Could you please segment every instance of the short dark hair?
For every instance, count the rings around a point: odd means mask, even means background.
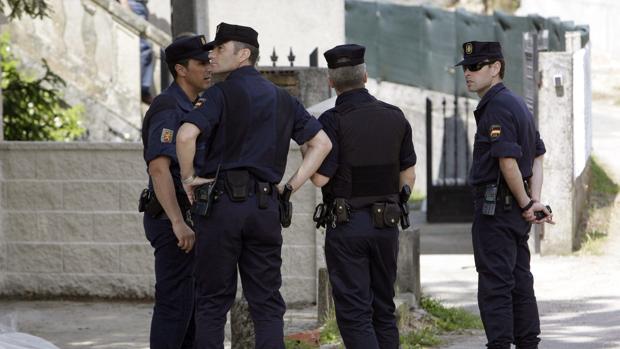
[[[175,68],[176,64],[179,64],[187,68],[189,64],[189,58],[185,58],[187,59],[182,59],[178,61],[170,63],[167,64],[169,70],[173,77],[173,79],[176,79],[177,75],[176,69]]]
[[[250,50],[250,56],[248,59],[252,65],[255,65],[258,60],[259,56],[259,49],[256,47],[252,45],[242,42],[237,41],[233,41],[234,47],[234,52],[235,54],[239,52],[242,49],[246,48]]]
[[[502,80],[504,78],[505,70],[505,61],[502,59],[500,59],[496,61],[499,62],[500,62],[500,68],[499,75]]]

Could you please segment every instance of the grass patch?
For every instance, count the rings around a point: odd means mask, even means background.
[[[592,156],[591,165],[591,188],[592,192],[601,193],[599,194],[617,195],[620,191],[620,186],[613,181],[608,175],[601,165],[599,164],[599,160]]]
[[[417,330],[412,331],[403,335],[401,335],[400,339],[401,349],[422,349],[431,346],[436,346],[442,343],[438,336],[439,334],[435,328],[431,327],[424,327],[424,328]]]
[[[319,344],[328,344],[340,342],[341,338],[336,320],[335,311],[332,307],[327,316],[326,321],[321,330],[319,340]]]
[[[590,176],[588,185],[589,189],[586,206],[580,227],[580,236],[577,254],[582,255],[600,255],[607,239],[609,228],[609,221],[613,212],[614,204],[616,196],[620,193],[620,186],[614,182],[596,157],[592,156],[590,160]]]
[[[469,312],[462,308],[446,307],[443,305],[436,299],[428,297],[421,297],[421,305],[428,313],[432,315],[438,328],[443,331],[448,332],[458,331],[468,329],[482,329],[483,327],[480,317]]]
[[[291,339],[285,339],[285,348],[288,349],[314,349],[317,347],[302,341]]]
[[[440,345],[443,342],[439,336],[451,332],[459,332],[469,329],[482,329],[482,323],[479,316],[470,313],[462,308],[448,307],[442,305],[440,301],[436,299],[423,296],[421,300],[421,306],[426,312],[426,314],[415,313],[399,308],[397,317],[400,333],[400,343],[402,349],[422,349]],[[319,343],[323,344],[343,343],[337,325],[334,309],[329,312],[325,323],[321,330],[320,335]],[[287,344],[286,348],[305,349],[310,347],[294,346],[295,343]],[[341,344],[340,347],[344,348]]]
[[[608,235],[605,233],[595,230],[595,231],[587,231],[582,240],[581,245],[579,252],[580,255],[601,255],[603,247],[607,239]]]

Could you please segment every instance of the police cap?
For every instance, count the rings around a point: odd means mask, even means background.
[[[208,53],[214,46],[209,45],[205,36],[203,35],[192,35],[194,36],[183,37],[176,40],[167,47],[166,46],[165,52],[166,62],[169,64],[175,63],[181,60],[191,58],[204,61],[209,61]]]
[[[501,50],[501,46],[499,42],[487,42],[472,41],[463,43],[463,60],[455,65],[469,65],[478,63],[487,60],[494,60],[503,59],[502,51]]]
[[[364,59],[365,47],[360,45],[354,44],[346,44],[337,46],[325,52],[324,55],[328,65],[328,68],[332,69],[341,67],[358,65],[364,63]]]
[[[215,38],[212,42],[208,43],[213,46],[213,47],[230,41],[236,41],[245,43],[253,46],[259,49],[259,44],[257,38],[258,34],[253,28],[245,26],[229,24],[222,22],[217,27]]]

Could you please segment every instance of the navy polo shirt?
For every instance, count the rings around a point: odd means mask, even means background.
[[[333,108],[321,114],[319,120],[332,143],[332,149],[317,172],[327,177],[333,177],[338,169],[339,159],[339,154],[338,137],[339,131],[337,119],[337,114]],[[407,120],[406,129],[402,141],[399,158],[400,160],[400,172],[416,164],[417,159],[412,140],[412,128]],[[336,106],[345,103],[350,103],[356,105],[372,102],[377,100],[364,88],[347,91],[339,95],[336,100]]]
[[[180,180],[180,171],[177,159],[175,146],[176,140],[176,136],[181,118],[184,114],[192,110],[193,106],[192,102],[176,82],[173,82],[170,86],[165,89],[153,102],[149,108],[155,110],[160,108],[162,103],[170,103],[169,107],[164,108],[150,116],[148,127],[148,138],[144,155],[144,159],[147,165],[152,160],[160,156],[165,156],[171,159],[170,171],[175,180]],[[176,102],[176,107],[172,107],[172,100]],[[152,184],[149,180],[149,187],[152,188]]]
[[[470,185],[480,185],[495,182],[499,171],[499,163],[498,158],[506,157],[516,159],[523,178],[526,179],[532,176],[533,160],[537,157],[545,153],[545,146],[534,124],[534,120],[523,99],[506,88],[502,83],[498,83],[489,89],[479,103],[474,113],[477,125],[477,130],[475,135],[472,166],[470,174]]]
[[[197,126],[209,145],[209,149],[206,155],[205,168],[201,173],[197,171],[199,176],[212,176],[215,172],[219,163],[223,163],[221,170],[241,168],[248,169],[261,180],[273,183],[280,182],[285,170],[275,163],[285,164],[291,138],[301,145],[308,141],[320,131],[321,125],[313,116],[309,114],[297,99],[287,94],[285,100],[279,100],[278,87],[266,79],[252,66],[244,66],[229,73],[226,81],[232,81],[243,90],[244,101],[240,101],[248,112],[244,117],[251,118],[247,121],[251,126],[240,146],[240,154],[232,161],[223,161],[222,156],[227,148],[226,133],[217,131],[226,116],[226,97],[220,83],[207,90],[203,96],[205,104],[182,117],[182,122],[188,122]],[[284,117],[287,123],[292,118],[293,125],[292,134],[279,134],[280,124]],[[234,127],[234,125],[227,125],[224,127]],[[284,156],[283,160],[278,158]]]

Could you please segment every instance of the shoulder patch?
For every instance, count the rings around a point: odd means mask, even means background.
[[[501,126],[496,124],[492,125],[491,125],[489,133],[489,135],[491,139],[495,139],[499,137],[501,134]]]
[[[162,131],[160,141],[161,139],[161,143],[172,143],[174,132],[173,130],[165,128],[163,128]]]

